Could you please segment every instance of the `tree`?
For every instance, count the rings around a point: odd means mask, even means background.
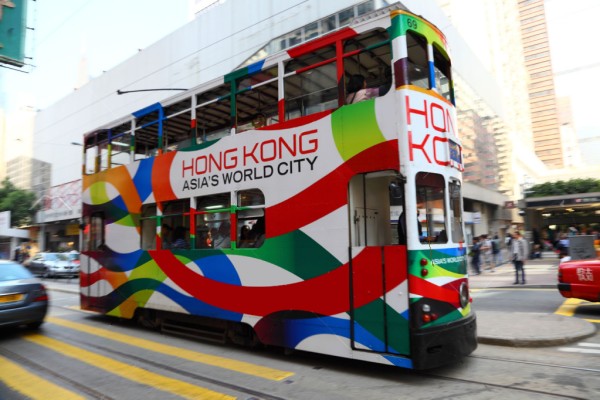
[[[589,178],[590,179],[574,179],[567,181],[560,180],[555,182],[547,182],[542,184],[534,185],[529,189],[531,193],[528,197],[538,197],[562,195],[570,194],[587,193],[600,192],[600,180],[593,179]]]
[[[33,206],[36,200],[34,193],[29,191],[17,188],[7,177],[1,182],[0,193],[0,212],[7,211],[11,211],[11,226],[21,226],[31,224],[31,223],[36,212],[39,207],[37,206]]]

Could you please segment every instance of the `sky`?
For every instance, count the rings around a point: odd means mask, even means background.
[[[191,18],[189,0],[28,0],[28,26],[35,29],[27,31],[26,56],[33,58],[27,61],[34,65],[21,68],[24,73],[0,67],[0,105],[9,110],[19,107],[26,106],[36,109],[43,109],[72,92],[78,84],[81,60],[86,59],[90,78],[99,76],[132,56],[141,49],[145,48],[189,22]]]

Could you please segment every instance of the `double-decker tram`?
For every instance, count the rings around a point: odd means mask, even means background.
[[[460,359],[476,348],[476,320],[470,304],[463,226],[461,185],[462,157],[457,131],[450,58],[444,35],[427,20],[397,7],[383,14],[376,13],[351,24],[133,113],[85,135],[83,162],[83,248],[81,264],[81,308],[141,322],[170,331],[247,344],[264,344],[410,368],[430,368]]]

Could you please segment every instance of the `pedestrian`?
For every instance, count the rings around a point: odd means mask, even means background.
[[[494,261],[493,248],[492,242],[489,238],[487,234],[483,234],[482,237],[481,252],[483,260],[483,265],[484,269],[488,269],[492,272],[494,272],[495,265]]]
[[[471,250],[469,254],[471,257],[471,264],[474,271],[474,275],[478,275],[481,273],[480,270],[480,249],[481,245],[479,237],[474,237],[473,240],[473,244],[471,248]]]
[[[526,284],[525,275],[524,264],[527,259],[529,254],[527,241],[524,239],[519,231],[516,231],[513,238],[512,243],[512,248],[513,262],[515,269],[515,280],[514,284]],[[519,272],[521,276],[520,283],[519,280]]]
[[[494,262],[496,266],[503,264],[503,260],[500,241],[498,235],[495,235],[492,241],[492,252],[494,256]]]

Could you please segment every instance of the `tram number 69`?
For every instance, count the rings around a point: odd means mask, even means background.
[[[409,18],[407,20],[407,24],[410,29],[412,29],[416,30],[417,28],[417,21],[413,19]]]

